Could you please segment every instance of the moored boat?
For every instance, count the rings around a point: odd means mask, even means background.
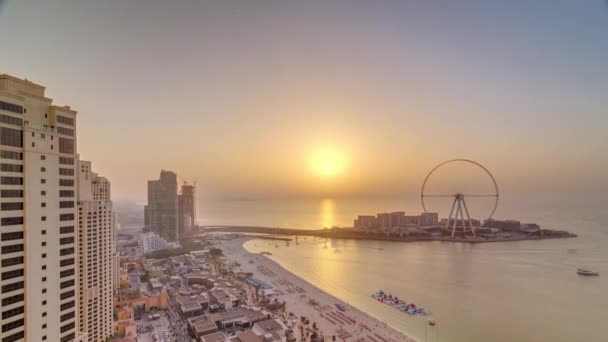
[[[424,308],[419,308],[413,303],[408,303],[398,297],[391,294],[388,294],[382,290],[380,290],[375,293],[371,295],[371,297],[384,304],[392,307],[402,312],[406,313],[410,315],[431,315],[431,312],[426,312]]]

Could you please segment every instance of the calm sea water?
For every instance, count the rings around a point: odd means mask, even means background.
[[[428,342],[437,333],[440,341],[462,342],[489,341],[550,341],[555,342],[579,340],[606,341],[603,324],[608,315],[608,225],[603,216],[607,211],[603,203],[544,203],[514,203],[499,211],[499,217],[509,216],[537,222],[544,226],[569,230],[578,234],[579,238],[470,245],[457,243],[401,243],[305,238],[288,246],[254,239],[244,246],[252,252],[270,251],[275,261],[329,293],[420,339],[425,341],[426,318],[406,315],[372,300],[368,295],[381,288],[432,311],[438,327],[426,332]],[[240,223],[311,228],[333,225],[348,225],[356,213],[403,209],[412,212],[418,212],[413,200],[410,209],[406,201],[363,203],[346,203],[325,199],[312,204],[240,202],[226,212],[240,213],[239,222],[232,221],[234,217],[222,220],[220,209],[214,223]],[[577,276],[574,271],[580,265],[601,272],[601,277],[589,278]],[[249,210],[256,215],[248,217]]]

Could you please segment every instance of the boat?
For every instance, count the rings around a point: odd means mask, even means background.
[[[346,309],[344,305],[337,303],[334,305],[341,311],[346,311]]]
[[[409,303],[401,299],[397,296],[393,296],[392,294],[384,292],[383,290],[380,290],[375,293],[371,295],[371,297],[384,304],[392,307],[400,311],[409,315],[419,315],[428,316],[432,314],[421,307],[417,307],[415,303]]]
[[[597,272],[591,271],[583,268],[579,268],[577,269],[577,273],[578,275],[589,276],[599,276],[599,273]]]

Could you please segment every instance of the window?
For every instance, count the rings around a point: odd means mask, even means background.
[[[60,321],[63,322],[72,318],[75,317],[75,313],[73,311],[62,315]]]
[[[64,281],[60,283],[60,288],[63,289],[67,287],[70,287],[74,285],[75,281],[73,280],[66,280],[68,281]]]
[[[74,191],[72,190],[60,190],[59,192],[59,196],[62,197],[74,197]]]
[[[62,278],[67,277],[73,275],[74,275],[74,269],[68,269],[70,270],[61,271],[60,273],[60,277]]]
[[[18,160],[22,160],[23,158],[23,154],[19,152],[8,151],[4,151],[4,150],[0,152],[0,158],[7,159]]]
[[[44,202],[42,202],[41,205],[41,207],[44,207],[42,208],[46,207],[46,203]]]
[[[21,331],[14,334],[3,338],[2,341],[3,342],[14,342],[24,338],[25,335],[24,331]],[[65,342],[67,341],[62,341]]]
[[[43,294],[46,294],[47,293],[47,289],[45,288],[43,288],[42,291]]]
[[[17,126],[21,127],[23,124],[23,120],[19,118],[17,118],[10,116],[2,114],[0,114],[0,123],[3,123]]]
[[[60,168],[59,171],[59,175],[68,176],[73,176],[74,174],[74,169],[68,168]]]
[[[63,226],[65,227],[60,227],[60,234],[74,233],[74,226]]]
[[[3,211],[19,210],[23,210],[23,203],[21,202],[4,202],[0,204],[0,209]]]
[[[24,109],[22,106],[6,102],[2,101],[0,101],[0,110],[10,111],[11,112],[19,114],[23,114],[24,113]]]
[[[1,236],[1,241],[7,241],[23,239],[23,232],[9,232],[7,233],[2,233]]]
[[[23,147],[23,133],[21,130],[11,129],[13,128],[0,127],[0,145],[10,146],[17,147]]]
[[[19,302],[24,301],[24,294],[20,294],[16,295],[2,299],[2,305],[5,306]]]
[[[42,312],[42,317],[46,317],[47,316],[47,312]]]
[[[13,265],[23,264],[24,260],[24,258],[22,257],[15,257],[11,258],[3,259],[1,263],[1,266],[4,267],[15,266]]]
[[[61,338],[60,342],[67,342],[73,340],[75,337],[75,333],[73,332]]]
[[[75,327],[75,323],[73,322],[68,324],[67,324],[61,327],[60,329],[61,333],[63,333],[72,329]]]
[[[74,130],[72,129],[67,128],[59,126],[56,128],[58,133],[65,135],[72,136],[74,136]]]
[[[73,243],[74,241],[74,237],[64,237],[66,238],[61,238],[60,240],[60,244],[66,244]]]
[[[5,198],[14,198],[23,197],[23,191],[21,190],[0,190],[0,197]]]
[[[5,217],[0,220],[2,226],[19,225],[23,224],[23,217]]]
[[[2,254],[6,254],[18,252],[23,251],[23,244],[15,244],[17,245],[13,245],[3,246],[1,248]]]
[[[3,284],[1,293],[7,293],[24,288],[24,282],[22,281],[20,281],[15,283],[4,285]]]
[[[41,256],[42,258],[46,258],[47,256],[47,254],[46,253],[42,253]]]
[[[23,185],[23,178],[21,177],[13,177],[4,176],[0,177],[0,184],[7,185]]]
[[[59,185],[62,186],[74,186],[74,180],[72,179],[59,179]]]
[[[41,193],[42,196],[45,196],[46,195],[46,191],[44,190],[42,190]]]
[[[21,319],[8,323],[2,325],[2,333],[4,333],[14,329],[18,327],[20,327],[24,325],[24,319]]]
[[[74,119],[72,118],[64,117],[66,116],[57,115],[57,122],[63,124],[67,125],[74,126]]]
[[[63,138],[59,138],[59,152],[61,153],[74,154],[74,141],[71,139]]]
[[[42,230],[41,233],[42,235],[46,235],[46,230]]]
[[[73,290],[71,290],[60,294],[60,298],[61,300],[69,298],[74,297],[75,293],[75,291]]]
[[[17,164],[6,164],[2,163],[1,165],[0,163],[0,171],[7,172],[13,172],[22,173],[23,171],[23,165]]]
[[[43,306],[47,304],[47,300],[43,300],[42,303]],[[43,327],[43,329],[46,328],[46,324],[44,324]]]
[[[69,258],[71,259],[65,259],[60,261],[60,267],[62,267],[72,265],[75,263],[75,259],[73,258]]]
[[[60,256],[62,256],[74,254],[74,248],[65,248],[60,250]]]
[[[45,160],[45,158],[46,160],[45,155],[41,155],[40,158],[41,160]]]
[[[42,241],[41,244],[42,247],[45,247],[46,245],[46,241]]]
[[[46,179],[41,179],[41,184],[46,184]]]
[[[74,158],[64,157],[59,157],[59,162],[60,164],[69,165],[74,165]]]
[[[41,269],[44,270],[48,269],[47,268],[47,266],[46,265],[42,265]]]
[[[74,214],[60,214],[60,221],[67,221],[74,220]]]
[[[17,147],[23,147],[23,131],[15,129],[4,127],[0,127],[0,145],[10,146]]]
[[[47,277],[42,277],[41,281],[42,279],[42,282],[46,282],[47,281]]]
[[[24,275],[24,273],[23,269],[20,269],[16,270],[3,272],[1,276],[2,278],[2,280],[7,280],[22,276]]]
[[[75,306],[75,305],[74,301],[69,302],[65,303],[60,306],[60,310],[62,311],[66,310]]]
[[[41,221],[46,221],[46,216],[42,216],[41,219]]]
[[[46,170],[46,168],[45,167],[41,167],[41,172],[45,172]]]
[[[74,201],[60,201],[60,208],[74,208]]]

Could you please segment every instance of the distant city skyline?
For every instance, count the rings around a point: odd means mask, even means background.
[[[608,96],[608,8],[604,0],[586,2],[560,1],[511,2],[504,4],[476,1],[444,3],[394,1],[359,3],[332,1],[324,3],[286,3],[281,1],[176,3],[163,1],[93,2],[84,3],[7,1],[0,9],[0,38],[4,46],[0,72],[49,86],[48,96],[78,111],[79,148],[112,183],[114,200],[146,201],[146,180],[156,178],[160,169],[173,169],[181,178],[198,184],[197,198],[363,197],[408,194],[415,196],[427,171],[437,163],[454,158],[471,158],[490,167],[508,196],[599,198],[608,191],[608,134]]]

